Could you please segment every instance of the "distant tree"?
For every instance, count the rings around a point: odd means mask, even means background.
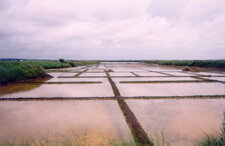
[[[65,60],[61,58],[60,57],[59,62],[63,63]]]

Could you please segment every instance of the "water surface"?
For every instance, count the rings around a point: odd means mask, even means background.
[[[78,143],[84,144],[84,140],[85,138],[88,144],[98,145],[102,144],[106,144],[111,141],[107,138],[113,139],[116,141],[127,141],[132,140],[132,137],[121,112],[116,101],[93,101],[87,100],[89,101],[22,101],[18,102],[14,101],[8,101],[0,102],[0,143],[7,141],[14,142],[18,142],[22,140],[31,140],[33,139],[37,141],[43,138],[47,139],[51,142],[55,143],[68,140],[73,141],[78,141]]]
[[[122,96],[132,97],[133,96],[184,96],[203,95],[225,95],[225,88],[224,84],[220,83],[158,83],[138,84],[124,84],[116,83],[117,86]]]
[[[216,134],[220,133],[220,129],[222,125],[223,119],[223,113],[225,110],[225,99],[182,99],[178,100],[174,99],[166,100],[160,100],[127,100],[126,101],[136,116],[140,123],[148,134],[155,139],[157,138],[157,135],[162,138],[162,131],[164,134],[166,139],[170,144],[172,146],[190,146],[195,145],[199,141],[207,135],[204,134]]]

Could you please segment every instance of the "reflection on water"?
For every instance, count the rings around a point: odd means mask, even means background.
[[[9,84],[5,86],[0,86],[0,96],[4,95],[5,94],[11,94],[15,93],[28,91],[36,88],[41,86],[41,84],[35,84],[21,83],[23,84],[19,83],[15,83],[13,84]]]
[[[224,95],[225,93],[225,88],[224,84],[220,83],[172,83],[152,84],[122,84],[118,83],[116,84],[122,96],[148,96],[184,96],[203,95]]]
[[[183,146],[187,145],[188,146],[193,145],[207,134],[214,134],[220,132],[220,128],[223,121],[223,113],[225,110],[225,99],[192,99],[194,100],[189,99],[181,100],[126,100],[126,101],[147,133],[156,139],[156,134],[161,135],[160,133],[163,132],[165,136],[165,138],[169,141],[171,145]]]
[[[133,74],[129,72],[127,73],[118,73],[110,72],[110,74],[109,72],[110,76],[135,76]]]
[[[41,84],[41,85],[36,83],[32,84],[33,83],[27,84],[20,85],[22,89],[30,86],[35,86],[39,85],[38,88],[28,89],[24,91],[18,89],[17,92],[9,92],[1,95],[1,97],[6,97],[10,98],[17,97],[61,97],[112,97],[113,95],[113,93],[109,83],[108,84],[107,79],[104,79],[105,82],[104,83],[96,84]]]
[[[142,77],[136,78],[138,77],[130,78],[132,77],[128,78],[114,78],[112,77],[114,82],[117,83],[119,83],[121,81],[182,81],[197,80],[201,80],[199,79],[198,79],[190,77]]]
[[[36,140],[44,138],[54,142],[59,142],[67,139],[72,140],[79,137],[84,138],[86,131],[86,139],[89,144],[98,145],[101,143],[108,143],[107,138],[112,138],[117,141],[122,140],[129,141],[132,137],[127,126],[119,107],[116,101],[25,101],[15,102],[5,101],[0,103],[0,143],[1,143],[7,140],[12,142],[13,141],[19,141],[22,139],[27,139],[29,140],[34,139]]]

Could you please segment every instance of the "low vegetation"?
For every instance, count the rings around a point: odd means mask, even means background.
[[[59,60],[61,61],[0,61],[0,84],[4,84],[10,82],[18,81],[36,78],[50,77],[45,73],[44,69],[58,68],[62,68],[79,66],[84,65],[96,64],[99,62],[95,61],[65,61],[61,59]]]
[[[149,63],[163,65],[167,65],[182,66],[199,67],[210,67],[221,68],[225,68],[225,60],[149,60],[151,61],[146,61],[144,62]]]
[[[39,146],[37,145],[44,146],[53,146],[57,145],[66,146],[91,146],[92,144],[88,142],[87,143],[88,139],[87,138],[83,138],[82,141],[80,138],[76,138],[76,139],[72,141],[70,140],[65,140],[61,142],[57,143],[53,143],[51,142],[47,139],[37,141],[33,140],[31,141],[25,140],[19,143],[15,143],[7,142],[0,144],[0,146],[32,146],[34,145]],[[102,146],[142,146],[138,144],[136,144],[132,141],[128,142],[123,141],[119,142],[117,142],[113,139],[109,138],[106,138],[105,143],[107,144],[99,144]]]
[[[9,82],[14,81],[27,80],[25,79],[40,78],[47,77],[47,75],[44,70],[40,65],[32,64],[28,62],[9,61],[8,61],[6,62],[0,62],[0,84],[8,83]]]
[[[224,113],[224,119],[221,130],[221,133],[217,135],[206,135],[205,138],[198,143],[198,146],[224,146],[225,144],[225,111]]]

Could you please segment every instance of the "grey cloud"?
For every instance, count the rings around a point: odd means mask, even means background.
[[[4,0],[0,0],[0,57],[45,58],[56,59],[60,57],[71,59],[224,59],[225,49],[225,4],[223,0],[142,0],[107,1],[101,0],[94,1],[88,0],[82,1],[70,0],[60,1],[51,0],[41,1],[35,0],[31,1],[25,0],[16,0],[12,1]]]

